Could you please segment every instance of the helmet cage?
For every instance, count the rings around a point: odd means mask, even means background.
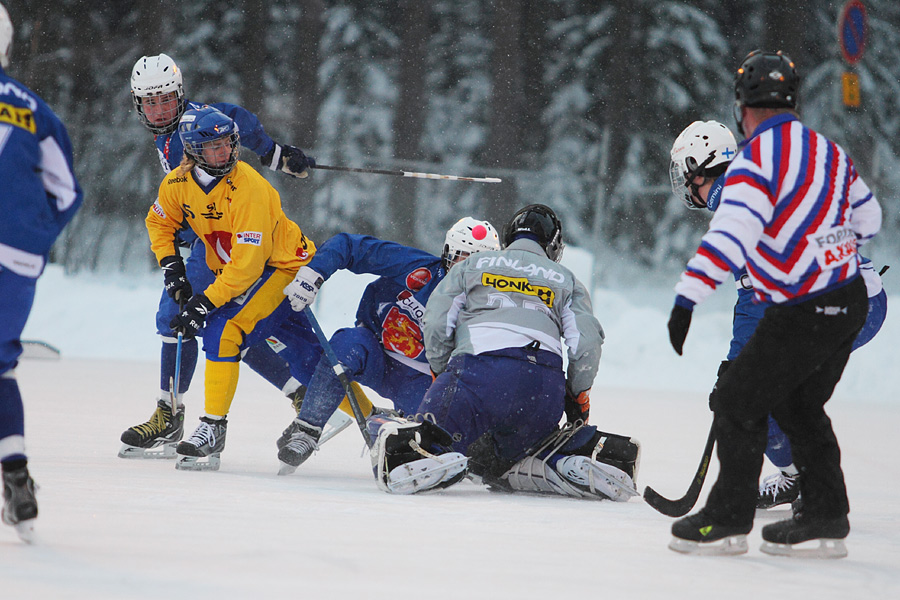
[[[441,257],[443,267],[448,270],[457,262],[474,253],[489,250],[500,250],[499,236],[493,226],[487,221],[480,221],[471,217],[465,217],[457,222],[447,231]]]
[[[184,152],[202,169],[207,173],[215,177],[220,177],[226,175],[232,171],[239,158],[240,140],[237,126],[233,120],[216,109],[205,105],[201,108],[187,111],[179,123],[179,134],[184,147]],[[228,160],[222,165],[215,165],[209,162],[204,156],[203,149],[208,144],[212,144],[221,139],[227,139],[230,152]]]

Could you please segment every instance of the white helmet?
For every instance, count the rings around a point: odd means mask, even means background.
[[[493,226],[487,221],[482,221],[469,217],[464,217],[455,223],[446,233],[442,256],[443,267],[448,270],[455,263],[473,253],[488,250],[500,250],[499,236]]]
[[[4,6],[0,3],[0,65],[4,68],[8,67],[13,38],[13,27],[7,11]]]
[[[143,124],[154,134],[166,134],[174,132],[185,109],[182,73],[172,58],[165,54],[161,54],[157,56],[144,56],[137,61],[133,68],[131,76],[131,91],[134,104]],[[166,115],[167,119],[164,123],[153,123],[145,116],[142,99],[174,93],[178,104]]]
[[[683,199],[686,205],[691,209],[704,208],[703,204],[698,204],[693,195],[697,193],[692,180],[698,176],[715,179],[723,174],[737,153],[737,144],[731,131],[723,123],[712,121],[695,121],[682,131],[676,139],[671,150],[670,180],[674,194]]]

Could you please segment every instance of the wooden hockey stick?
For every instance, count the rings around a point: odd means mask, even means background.
[[[329,341],[322,330],[310,307],[307,306],[304,311],[329,361],[345,392],[354,416],[364,439],[368,447],[372,448],[373,442],[366,428],[366,420],[357,397],[357,393],[343,366],[338,360]]]
[[[697,471],[685,495],[677,500],[671,500],[664,497],[650,487],[645,488],[643,496],[647,504],[662,514],[673,517],[680,517],[686,514],[693,508],[697,501],[708,471],[715,442],[714,423],[710,428],[706,446]]]
[[[403,171],[397,171],[366,168],[358,168],[339,166],[316,165],[310,167],[316,169],[349,172],[375,174],[415,178],[456,181],[488,183],[499,183],[503,181],[499,178],[485,177],[470,177]]]

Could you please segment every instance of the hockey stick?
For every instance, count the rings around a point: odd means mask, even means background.
[[[177,404],[178,388],[180,380],[181,365],[182,361],[183,331],[179,330],[177,333],[176,355],[174,377],[170,378],[170,402],[173,417],[177,411]],[[179,313],[183,310],[184,302],[183,297],[180,297],[178,303],[179,309]]]
[[[310,167],[316,169],[349,172],[376,174],[414,178],[459,181],[489,183],[499,183],[503,180],[499,178],[487,177],[469,177],[405,171],[395,171],[378,169],[345,167],[341,166],[315,165]]]
[[[329,341],[322,330],[310,307],[307,306],[304,311],[323,349],[325,354],[328,359],[346,394],[358,426],[365,441],[368,447],[371,448],[373,443],[366,427],[366,420],[360,407],[360,403],[352,386],[351,381],[344,370],[343,366],[338,360]]]
[[[699,467],[685,495],[681,499],[671,500],[663,497],[649,486],[645,487],[643,496],[646,503],[662,514],[673,517],[680,517],[688,513],[696,503],[706,477],[711,460],[715,440],[714,425],[710,429],[708,438]]]

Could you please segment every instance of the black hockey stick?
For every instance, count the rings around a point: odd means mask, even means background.
[[[304,311],[335,373],[344,389],[351,408],[365,442],[370,449],[374,445],[366,427],[366,419],[362,411],[351,381],[344,370],[343,366],[338,360],[329,341],[322,330],[310,307],[307,306]]]
[[[645,487],[643,495],[645,502],[662,514],[673,517],[680,517],[688,513],[696,504],[708,471],[715,442],[714,424],[710,429],[708,438],[700,464],[693,480],[684,496],[676,500],[671,500],[662,496],[649,486]]]
[[[379,169],[321,165],[315,165],[310,167],[316,169],[349,172],[375,174],[415,178],[441,180],[458,181],[489,183],[500,183],[502,180],[498,178],[488,177],[469,177],[405,171],[398,170],[396,171]]]

